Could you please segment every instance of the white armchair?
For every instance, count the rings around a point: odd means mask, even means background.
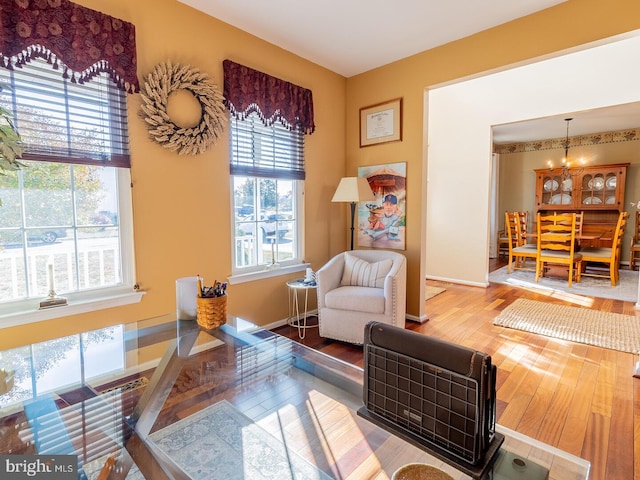
[[[355,250],[338,254],[316,272],[318,302],[319,336],[356,344],[362,344],[364,340],[364,326],[371,321],[377,321],[404,328],[406,308],[406,257],[400,253],[384,250]]]

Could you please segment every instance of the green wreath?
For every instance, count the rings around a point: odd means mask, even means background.
[[[208,76],[197,69],[169,62],[157,64],[152,73],[148,75],[141,91],[141,96],[143,100],[142,109],[142,116],[147,125],[150,137],[164,147],[176,152],[180,155],[196,155],[204,152],[209,149],[222,134],[226,115],[223,99],[215,84],[210,81]],[[196,126],[187,128],[176,125],[169,117],[167,113],[167,105],[170,94],[180,90],[186,90],[193,94],[201,106],[201,117],[199,122]]]

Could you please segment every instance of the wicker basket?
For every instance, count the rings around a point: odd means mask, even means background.
[[[391,480],[455,480],[445,472],[433,466],[422,463],[411,463],[400,468],[392,474]]]
[[[197,297],[197,323],[205,329],[210,329],[218,327],[226,323],[226,317],[227,295],[216,297]]]

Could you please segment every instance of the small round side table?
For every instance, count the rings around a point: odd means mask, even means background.
[[[314,282],[306,282],[302,279],[287,282],[289,306],[289,316],[287,320],[288,325],[298,329],[298,334],[300,339],[305,339],[306,329],[317,327],[318,325],[307,325],[308,311],[308,299],[310,290],[317,290],[317,284]],[[304,292],[304,309],[301,313],[300,305],[299,292]]]

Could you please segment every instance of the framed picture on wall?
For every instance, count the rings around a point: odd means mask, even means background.
[[[363,247],[406,250],[406,162],[358,167],[358,177],[366,177],[376,199],[372,202],[360,202],[357,213],[358,227],[358,245]]]
[[[362,108],[360,110],[360,147],[375,145],[377,144],[402,140],[402,98],[398,98],[392,100]]]

